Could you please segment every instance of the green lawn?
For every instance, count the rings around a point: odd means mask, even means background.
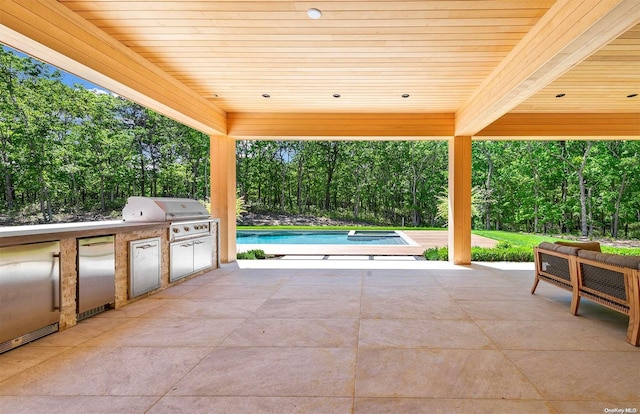
[[[533,247],[544,241],[552,242],[560,240],[566,240],[568,239],[557,238],[546,236],[523,233],[517,233],[501,231],[485,230],[473,230],[474,234],[500,241],[508,242],[515,246]],[[640,248],[612,247],[603,245],[601,248],[603,252],[627,255],[640,256]]]
[[[551,242],[563,239],[546,236],[524,233],[516,233],[503,231],[487,230],[472,230],[473,234],[489,238],[494,240],[510,242],[511,244],[519,246],[534,247],[544,241]]]

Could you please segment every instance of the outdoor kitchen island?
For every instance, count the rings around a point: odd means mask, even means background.
[[[110,240],[111,258],[106,267],[112,266],[113,284],[111,288],[111,299],[106,299],[98,311],[120,308],[136,300],[150,295],[219,266],[218,244],[219,240],[219,221],[208,217],[197,222],[190,218],[174,221],[136,221],[120,220],[78,223],[69,223],[6,227],[0,228],[0,284],[2,300],[0,304],[0,316],[20,326],[14,319],[30,313],[28,297],[33,289],[29,288],[11,292],[34,267],[43,268],[57,277],[51,279],[47,300],[52,302],[51,306],[56,312],[46,334],[74,326],[80,318],[92,316],[92,312],[78,313],[79,285],[83,284],[80,274],[82,257],[79,253],[82,240]],[[184,235],[179,244],[184,245],[190,240],[199,240],[206,238],[206,254],[199,250],[200,259],[200,267],[181,273],[179,277],[171,276],[171,251],[174,229],[178,224],[182,232],[198,226],[200,235],[190,238]],[[157,284],[139,293],[132,292],[132,271],[134,258],[131,253],[137,246],[144,255],[156,255]],[[43,336],[26,331],[20,332],[20,337],[0,337],[0,353]],[[43,266],[37,262],[42,259],[32,259],[29,252],[48,243],[54,245],[49,263]],[[99,258],[88,266],[103,267],[105,259]],[[207,223],[207,235],[202,235],[203,221]],[[17,296],[25,296],[24,304],[15,300]],[[6,309],[8,302],[13,302],[13,309]],[[176,262],[185,260],[180,257]],[[99,241],[96,245],[106,243]]]

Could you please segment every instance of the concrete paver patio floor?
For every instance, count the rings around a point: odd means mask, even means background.
[[[0,355],[0,413],[455,413],[603,413],[607,409],[640,409],[640,350],[624,342],[628,318],[584,299],[578,318],[569,313],[570,293],[542,282],[534,296],[530,295],[534,265],[475,263],[469,267],[440,262],[395,262],[327,260],[274,260],[226,265],[117,310],[111,310],[81,322],[76,326]]]

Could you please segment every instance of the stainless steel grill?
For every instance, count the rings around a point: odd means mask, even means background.
[[[123,220],[134,222],[164,222],[169,221],[200,220],[209,218],[209,214],[205,207],[197,200],[181,198],[147,197],[134,196],[128,198],[127,203],[123,209]]]
[[[181,198],[143,197],[129,197],[123,211],[123,219],[128,222],[170,222],[168,237],[170,249],[170,281],[174,281],[213,265],[213,257],[214,241],[217,234],[216,219],[212,219],[203,204],[196,200]]]

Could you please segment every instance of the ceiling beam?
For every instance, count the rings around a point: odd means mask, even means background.
[[[184,124],[208,134],[226,134],[226,116],[225,112],[120,43],[56,1],[1,0],[0,5],[0,42],[26,53],[138,103]]]
[[[328,140],[343,139],[350,140],[365,139],[369,140],[380,139],[444,139],[453,136],[454,120],[454,114],[404,113],[293,113],[230,113],[228,115],[228,135],[237,139],[323,139]]]
[[[508,139],[548,139],[552,140],[565,139],[617,139],[621,140],[640,139],[640,113],[607,113],[595,114],[591,113],[569,114],[541,113],[511,113],[505,115],[474,136],[477,139],[484,139],[501,140]]]
[[[590,1],[558,0],[495,69],[457,112],[455,130],[456,137],[474,135],[530,97],[583,60],[628,30],[640,21],[640,2],[636,0],[614,0]]]

